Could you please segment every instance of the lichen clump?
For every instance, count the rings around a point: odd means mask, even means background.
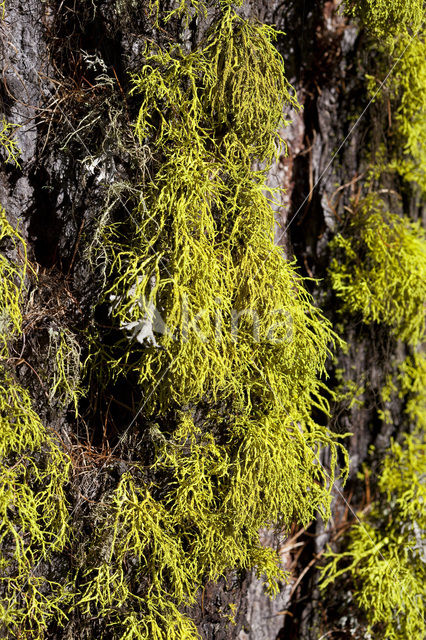
[[[327,563],[323,571],[321,589],[325,589],[345,573],[350,576],[354,585],[353,593],[358,606],[365,612],[369,625],[369,630],[378,638],[386,637],[390,640],[421,640],[425,637],[424,605],[426,578],[424,551],[426,524],[425,508],[426,494],[424,479],[426,472],[426,448],[423,432],[418,431],[413,435],[406,435],[402,444],[393,442],[385,458],[378,484],[380,495],[368,514],[361,515],[361,520],[350,528],[348,549],[341,553],[329,553]]]
[[[28,638],[44,639],[47,625],[54,618],[59,624],[65,620],[64,606],[69,596],[64,586],[51,579],[41,567],[51,559],[53,554],[63,550],[69,539],[69,518],[64,488],[69,476],[70,461],[41,423],[38,416],[31,407],[31,400],[27,392],[0,365],[0,590],[1,594],[0,615],[0,627],[17,636],[24,632]]]
[[[2,154],[3,158],[6,163],[11,163],[19,166],[20,149],[16,141],[13,136],[16,130],[20,126],[13,123],[8,122],[4,117],[0,117],[0,151]],[[4,10],[4,4],[0,4],[0,13]],[[3,17],[0,14],[0,19]]]
[[[406,180],[416,185],[426,195],[426,37],[426,33],[424,27],[413,39],[408,33],[397,39],[393,56],[396,62],[396,66],[387,83],[387,87],[392,99],[394,107],[394,119],[396,132],[392,152],[393,158],[390,163],[389,169],[396,171]]]
[[[60,624],[65,618],[64,607],[69,595],[66,588],[52,580],[41,567],[46,565],[55,553],[63,550],[69,539],[69,517],[65,489],[70,469],[70,459],[62,451],[52,434],[44,427],[33,409],[29,394],[12,375],[8,362],[10,358],[9,345],[22,334],[22,311],[27,261],[24,240],[8,221],[2,209],[0,215],[0,240],[8,241],[10,250],[21,251],[21,261],[13,262],[0,254],[0,295],[3,325],[0,335],[0,572],[0,630],[14,637],[24,636],[36,640],[44,638],[47,625],[53,618]]]
[[[397,338],[412,344],[417,344],[424,334],[425,323],[424,304],[426,293],[426,236],[419,224],[405,217],[390,213],[384,201],[374,194],[370,194],[358,203],[342,232],[335,237],[329,245],[333,256],[329,270],[332,286],[342,304],[342,311],[361,314],[363,321],[368,324],[373,322],[385,324]]]
[[[396,35],[403,33],[409,28],[415,34],[424,20],[424,15],[423,0],[412,0],[408,2],[405,0],[347,0],[346,5],[346,9],[349,14],[358,17],[362,23],[373,36],[378,39],[383,39],[388,41]]]
[[[330,516],[331,489],[340,445],[337,438],[311,418],[314,406],[327,414],[323,380],[329,349],[338,339],[309,296],[295,268],[274,244],[274,219],[270,201],[277,196],[266,188],[266,169],[284,146],[275,133],[283,120],[283,107],[297,106],[282,63],[273,43],[275,32],[269,27],[242,19],[226,5],[199,47],[187,54],[176,44],[166,49],[148,44],[142,70],[133,76],[133,95],[141,101],[135,132],[142,146],[150,143],[154,160],[151,175],[129,220],[116,220],[104,234],[104,246],[109,256],[108,283],[101,301],[110,308],[111,334],[103,328],[93,343],[91,367],[115,380],[127,376],[137,380],[144,397],[143,412],[156,451],[148,482],[138,465],[120,481],[99,519],[99,537],[94,541],[80,605],[85,616],[100,615],[120,639],[197,638],[193,623],[178,608],[194,603],[198,589],[206,579],[216,579],[230,569],[255,569],[272,595],[286,575],[279,568],[276,552],[259,544],[259,528],[274,525],[286,531],[294,520],[305,525],[319,512],[326,520]],[[331,448],[331,466],[326,470],[320,461],[323,447]],[[156,314],[161,314],[162,329],[154,335]],[[122,573],[125,561],[132,577]],[[264,169],[253,170],[255,159]]]
[[[331,257],[329,272],[332,286],[341,304],[341,311],[360,316],[364,323],[382,325],[398,340],[398,357],[388,358],[386,382],[380,393],[383,408],[402,401],[406,408],[400,412],[398,429],[406,431],[399,442],[392,441],[381,468],[375,500],[358,515],[346,538],[346,546],[338,553],[328,552],[321,583],[322,591],[346,578],[345,586],[366,618],[368,626],[365,631],[370,637],[394,640],[421,640],[425,637],[424,604],[426,577],[424,552],[426,524],[425,500],[426,448],[424,435],[426,424],[426,361],[421,351],[425,333],[426,259],[426,236],[420,224],[403,215],[392,213],[379,193],[390,193],[381,182],[384,175],[403,187],[404,192],[424,199],[426,190],[425,159],[426,110],[424,96],[426,84],[425,47],[423,2],[365,2],[350,2],[351,11],[360,17],[371,34],[385,40],[375,44],[374,56],[379,50],[378,67],[386,82],[380,82],[380,98],[384,107],[388,105],[389,138],[377,151],[374,165],[370,167],[370,185],[376,182],[377,191],[354,201],[340,232],[330,243]],[[383,422],[391,423],[392,411],[377,408],[377,416]],[[377,97],[378,78],[368,77],[370,95]],[[352,611],[358,619],[360,612]]]
[[[48,361],[53,363],[51,374],[48,379],[49,387],[49,401],[57,404],[60,408],[65,408],[72,404],[75,414],[78,414],[78,405],[80,397],[83,395],[83,391],[80,380],[81,372],[81,348],[75,336],[70,330],[65,327],[58,328],[49,327],[49,347],[47,353]]]
[[[0,252],[0,357],[5,358],[8,352],[8,344],[9,340],[15,338],[21,334],[22,314],[21,310],[22,294],[25,282],[26,264],[25,244],[16,229],[8,222],[4,209],[0,205],[0,248],[16,252],[21,248],[23,255],[23,260],[22,265],[16,264]]]

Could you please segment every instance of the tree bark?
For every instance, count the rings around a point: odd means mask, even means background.
[[[49,401],[47,384],[53,365],[49,360],[49,333],[64,327],[76,335],[92,321],[98,286],[87,263],[87,249],[107,201],[107,184],[140,179],[125,146],[116,148],[112,128],[130,128],[136,105],[128,95],[129,71],[137,71],[144,41],[148,37],[160,42],[174,36],[189,49],[197,45],[214,15],[211,10],[205,20],[192,20],[186,29],[178,19],[161,29],[152,30],[143,2],[63,0],[10,0],[0,26],[2,75],[0,109],[7,121],[20,125],[15,135],[21,152],[20,167],[4,163],[0,170],[0,201],[13,225],[19,220],[38,279],[27,297],[25,338],[16,348],[16,375],[33,397],[34,406],[44,423],[57,432],[72,458],[74,470],[70,490],[74,529],[92,534],[95,515],[93,504],[114,487],[126,464],[120,460],[122,448],[141,441],[141,435],[125,431],[132,419],[132,399],[127,389],[115,389],[115,404],[99,404],[93,387],[87,400],[82,400],[81,420],[69,410]],[[287,189],[281,207],[276,208],[276,239],[290,259],[296,257],[302,275],[323,279],[311,285],[312,294],[333,321],[337,321],[334,301],[327,283],[328,244],[340,219],[361,187],[367,161],[367,143],[374,125],[374,104],[359,118],[368,102],[365,86],[363,40],[356,26],[339,12],[339,2],[251,0],[240,10],[285,32],[278,37],[277,47],[285,59],[288,78],[295,88],[304,110],[292,113],[293,122],[281,132],[288,143],[288,155],[271,168],[270,183]],[[204,640],[316,640],[337,625],[343,637],[354,637],[335,612],[326,615],[328,605],[319,597],[317,561],[338,527],[349,519],[365,498],[365,483],[357,477],[373,443],[379,458],[398,428],[399,405],[390,406],[396,422],[385,426],[377,419],[377,392],[387,373],[383,355],[395,350],[395,345],[375,328],[370,330],[355,324],[345,331],[350,350],[339,355],[339,367],[367,376],[363,405],[335,413],[330,420],[334,431],[354,434],[347,441],[351,459],[350,478],[345,490],[336,483],[332,522],[326,525],[318,521],[304,531],[295,529],[289,540],[271,531],[262,532],[263,538],[279,549],[283,567],[291,572],[290,582],[272,602],[253,573],[230,573],[226,580],[207,584],[191,614]],[[53,628],[46,637],[54,639],[94,639],[98,633],[96,620],[91,628],[81,628],[78,612],[73,613],[64,630]],[[67,557],[57,559],[57,579],[72,566],[75,547]],[[224,617],[230,603],[237,604],[234,624]],[[104,75],[104,85],[95,78]]]

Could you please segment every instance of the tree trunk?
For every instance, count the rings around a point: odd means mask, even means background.
[[[112,385],[104,395],[87,379],[77,419],[65,388],[59,402],[50,393],[56,369],[52,339],[63,331],[72,336],[76,358],[70,369],[87,355],[87,329],[95,319],[105,323],[105,315],[96,310],[102,274],[95,277],[87,256],[101,217],[110,205],[125,210],[134,206],[128,188],[120,193],[120,183],[140,184],[141,178],[133,153],[132,130],[137,102],[129,93],[129,73],[138,71],[147,37],[161,44],[175,38],[189,51],[198,45],[215,16],[212,8],[205,18],[193,18],[186,27],[178,17],[156,29],[149,18],[146,3],[129,0],[61,1],[9,0],[0,27],[2,55],[1,110],[7,122],[19,125],[14,135],[20,150],[19,166],[5,162],[0,169],[0,201],[13,227],[19,222],[32,267],[28,272],[23,335],[13,346],[9,360],[21,385],[30,392],[35,410],[71,457],[73,470],[68,491],[73,528],[77,533],[71,548],[56,556],[50,569],[58,583],[79,563],[81,539],[90,539],[97,526],[97,505],[114,488],[127,466],[127,451],[137,452],[145,441],[136,417],[137,399],[126,385]],[[269,183],[286,189],[281,206],[276,205],[276,240],[289,258],[296,258],[302,275],[320,280],[308,284],[316,301],[335,324],[340,321],[327,277],[328,245],[353,198],[361,191],[368,158],[368,148],[377,117],[375,104],[367,107],[365,42],[356,25],[339,11],[339,2],[250,0],[239,12],[282,30],[276,44],[285,61],[287,75],[304,109],[290,112],[292,123],[281,131],[288,144],[288,154],[271,167]],[[377,327],[369,328],[355,322],[341,331],[350,349],[338,352],[338,366],[358,380],[365,375],[363,405],[335,406],[329,425],[337,433],[352,432],[346,441],[351,460],[349,481],[344,488],[336,481],[331,520],[327,525],[318,520],[305,529],[294,527],[289,538],[265,529],[260,536],[279,551],[283,568],[290,571],[290,579],[272,601],[253,572],[230,572],[226,579],[206,583],[190,613],[203,640],[316,640],[334,628],[342,615],[319,595],[317,563],[329,542],[365,501],[365,480],[358,479],[371,445],[375,445],[377,460],[398,431],[402,410],[396,399],[389,407],[395,419],[390,425],[379,420],[377,394],[388,372],[387,354],[396,352],[395,343]],[[102,633],[98,619],[83,625],[77,608],[62,628],[51,622],[45,637],[51,639],[93,639]],[[353,637],[341,622],[341,637]],[[114,199],[107,187],[118,184]]]

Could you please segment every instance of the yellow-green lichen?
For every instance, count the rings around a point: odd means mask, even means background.
[[[426,524],[426,512],[425,508],[426,494],[424,479],[426,472],[426,449],[423,433],[418,432],[413,435],[406,435],[402,444],[393,442],[385,458],[378,484],[381,497],[373,504],[369,513],[362,515],[360,521],[351,527],[347,551],[340,553],[328,553],[328,561],[323,571],[321,589],[325,590],[343,574],[349,575],[353,582],[355,600],[366,616],[369,624],[369,630],[377,640],[385,637],[390,640],[422,640],[425,634],[424,605],[426,578],[424,551]]]
[[[81,365],[81,348],[74,335],[69,329],[63,327],[58,329],[51,327],[49,330],[49,346],[47,354],[50,363],[53,363],[53,370],[49,380],[49,401],[56,400],[62,408],[66,407],[72,403],[75,413],[78,414],[78,403],[83,391],[80,383]]]
[[[147,4],[147,9],[146,13],[158,28],[160,17],[166,23],[175,18],[182,19],[186,27],[192,17],[201,15],[203,18],[207,18],[208,0],[177,0],[172,7],[167,10],[161,5],[160,0],[149,0]],[[218,0],[217,5],[223,9],[228,8],[233,6],[237,7],[242,5],[245,0]],[[127,3],[132,2],[132,0],[118,0],[118,5],[123,7]]]
[[[297,105],[275,46],[273,29],[241,19],[227,7],[198,48],[188,54],[173,44],[168,50],[149,44],[141,71],[133,76],[133,97],[141,102],[135,130],[141,145],[152,145],[151,175],[129,220],[117,221],[104,232],[105,250],[109,257],[108,284],[100,301],[109,306],[110,336],[103,326],[87,363],[102,377],[137,379],[144,398],[143,415],[162,424],[150,428],[156,461],[148,469],[151,482],[147,484],[141,466],[122,478],[105,507],[92,550],[79,605],[85,617],[98,615],[114,628],[114,638],[197,638],[190,618],[172,612],[194,602],[198,589],[206,579],[216,579],[230,569],[255,569],[272,595],[284,578],[275,551],[259,544],[259,528],[275,525],[286,531],[294,521],[307,525],[318,511],[325,520],[330,514],[331,492],[340,444],[335,436],[311,418],[314,407],[328,413],[322,377],[330,348],[338,339],[306,290],[297,270],[274,244],[274,219],[271,201],[281,194],[266,189],[266,171],[283,146],[276,133],[283,120],[283,108]],[[330,467],[325,469],[320,458],[325,447],[330,448]],[[253,170],[254,161],[264,168]]]
[[[61,450],[54,436],[46,430],[33,408],[29,394],[13,376],[7,364],[10,359],[10,343],[22,334],[22,310],[27,260],[25,244],[21,236],[7,221],[5,211],[0,209],[0,240],[8,243],[6,248],[17,255],[15,263],[0,253],[0,303],[2,322],[0,337],[1,358],[0,367],[0,633],[6,637],[23,637],[36,640],[43,640],[48,622],[54,618],[59,624],[65,619],[64,604],[68,597],[66,587],[53,581],[46,573],[49,562],[54,554],[62,551],[69,538],[69,518],[65,491],[70,469],[70,460]]]
[[[418,223],[389,212],[384,202],[376,194],[370,194],[360,201],[347,222],[345,229],[332,240],[330,247],[333,256],[329,270],[332,286],[342,304],[342,312],[360,313],[365,323],[377,322],[386,325],[397,338],[412,344],[416,344],[421,341],[424,334],[424,302],[426,294],[426,241],[424,232]]]
[[[423,21],[425,17],[423,0],[411,0],[408,2],[405,0],[346,0],[346,11],[350,14],[359,18],[364,26],[374,37],[389,42],[398,34],[404,33],[408,30],[415,34]]]
[[[15,264],[0,252],[0,356],[4,358],[8,352],[8,341],[20,335],[22,322],[22,295],[25,285],[26,263],[26,245],[18,232],[8,221],[4,210],[0,205],[0,248],[5,242],[17,255],[19,249],[21,253],[20,261]]]
[[[416,183],[425,194],[426,192],[426,33],[424,29],[413,38],[408,34],[398,39],[395,49],[394,56],[398,61],[396,66],[387,83],[395,107],[393,117],[397,131],[393,156],[389,168],[395,170],[408,181]]]
[[[4,117],[0,117],[0,149],[2,149],[5,155],[5,163],[13,163],[17,166],[19,166],[20,149],[13,137],[14,130],[20,126],[9,122]],[[4,10],[4,5],[0,4],[0,12]]]
[[[408,356],[398,367],[397,384],[396,389],[400,398],[405,398],[406,401],[405,412],[413,426],[419,430],[426,430],[426,356],[420,352],[415,352]]]
[[[0,366],[0,589],[2,593],[0,612],[0,628],[6,629],[9,634],[25,633],[26,638],[43,639],[48,620],[54,616],[59,622],[64,618],[61,604],[64,599],[64,588],[43,575],[39,565],[45,562],[56,552],[63,550],[69,536],[67,503],[64,488],[68,480],[70,461],[41,423],[39,418],[32,408],[28,393],[20,386],[4,368]]]
[[[426,38],[425,29],[423,28],[413,38],[408,32],[395,39],[392,54],[380,44],[374,51],[376,70],[373,74],[367,75],[368,90],[371,97],[381,101],[383,113],[387,113],[389,129],[386,142],[375,154],[375,162],[371,169],[373,174],[379,177],[381,173],[395,172],[424,195],[426,191],[426,100],[425,96],[426,78]]]

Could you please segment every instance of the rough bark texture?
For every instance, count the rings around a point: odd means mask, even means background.
[[[138,179],[127,151],[111,146],[111,121],[128,126],[134,110],[131,98],[124,102],[128,87],[127,71],[138,68],[139,53],[145,37],[167,38],[167,32],[150,32],[141,3],[122,2],[119,11],[114,0],[92,1],[9,0],[0,26],[2,81],[0,89],[0,108],[8,121],[21,125],[16,135],[21,151],[21,166],[3,165],[0,171],[0,200],[12,222],[20,219],[33,263],[40,274],[37,288],[29,295],[25,340],[20,346],[18,375],[31,392],[41,418],[59,432],[72,453],[75,469],[71,491],[75,528],[90,531],[91,504],[114,485],[124,463],[114,459],[105,466],[105,458],[131,420],[127,390],[122,389],[122,406],[99,406],[93,393],[88,402],[96,408],[89,423],[74,420],[72,414],[48,403],[45,384],[49,374],[48,331],[66,325],[75,331],[87,327],[97,287],[87,266],[84,249],[105,206],[106,184],[114,179]],[[277,239],[288,255],[296,257],[305,276],[326,277],[327,245],[334,232],[337,220],[356,192],[365,166],[365,146],[372,120],[370,111],[354,128],[354,119],[368,103],[364,88],[362,43],[356,28],[337,12],[337,2],[253,0],[243,10],[284,31],[277,44],[286,61],[288,77],[296,88],[303,107],[283,134],[288,142],[288,154],[271,173],[271,183],[287,187],[284,205],[277,213]],[[337,485],[333,521],[326,527],[318,522],[297,537],[292,550],[272,532],[263,533],[280,548],[283,566],[293,572],[291,580],[274,602],[267,599],[254,575],[232,575],[218,584],[208,584],[193,615],[204,640],[273,640],[277,638],[315,640],[332,628],[341,626],[343,637],[352,637],[338,616],[329,622],[318,594],[314,558],[321,553],[339,521],[347,517],[347,509]],[[365,404],[333,417],[335,430],[354,432],[349,442],[351,461],[350,481],[344,492],[355,507],[363,501],[363,485],[356,479],[371,443],[383,450],[392,434],[377,427],[375,393],[385,374],[382,355],[395,348],[387,339],[355,325],[350,329],[350,351],[340,357],[340,365],[349,371],[353,365],[367,374]],[[187,31],[177,22],[166,27],[189,46],[195,46],[211,18],[201,24],[192,21]],[[50,638],[96,638],[96,625],[82,633],[77,615],[62,632],[51,630]],[[333,299],[324,283],[312,291],[334,320]],[[223,619],[229,603],[238,604],[235,625]],[[103,69],[109,80],[103,87],[93,86],[94,78]],[[132,432],[120,446],[135,447],[141,436]],[[108,418],[112,426],[107,435],[102,426]],[[397,419],[399,407],[390,407]]]

